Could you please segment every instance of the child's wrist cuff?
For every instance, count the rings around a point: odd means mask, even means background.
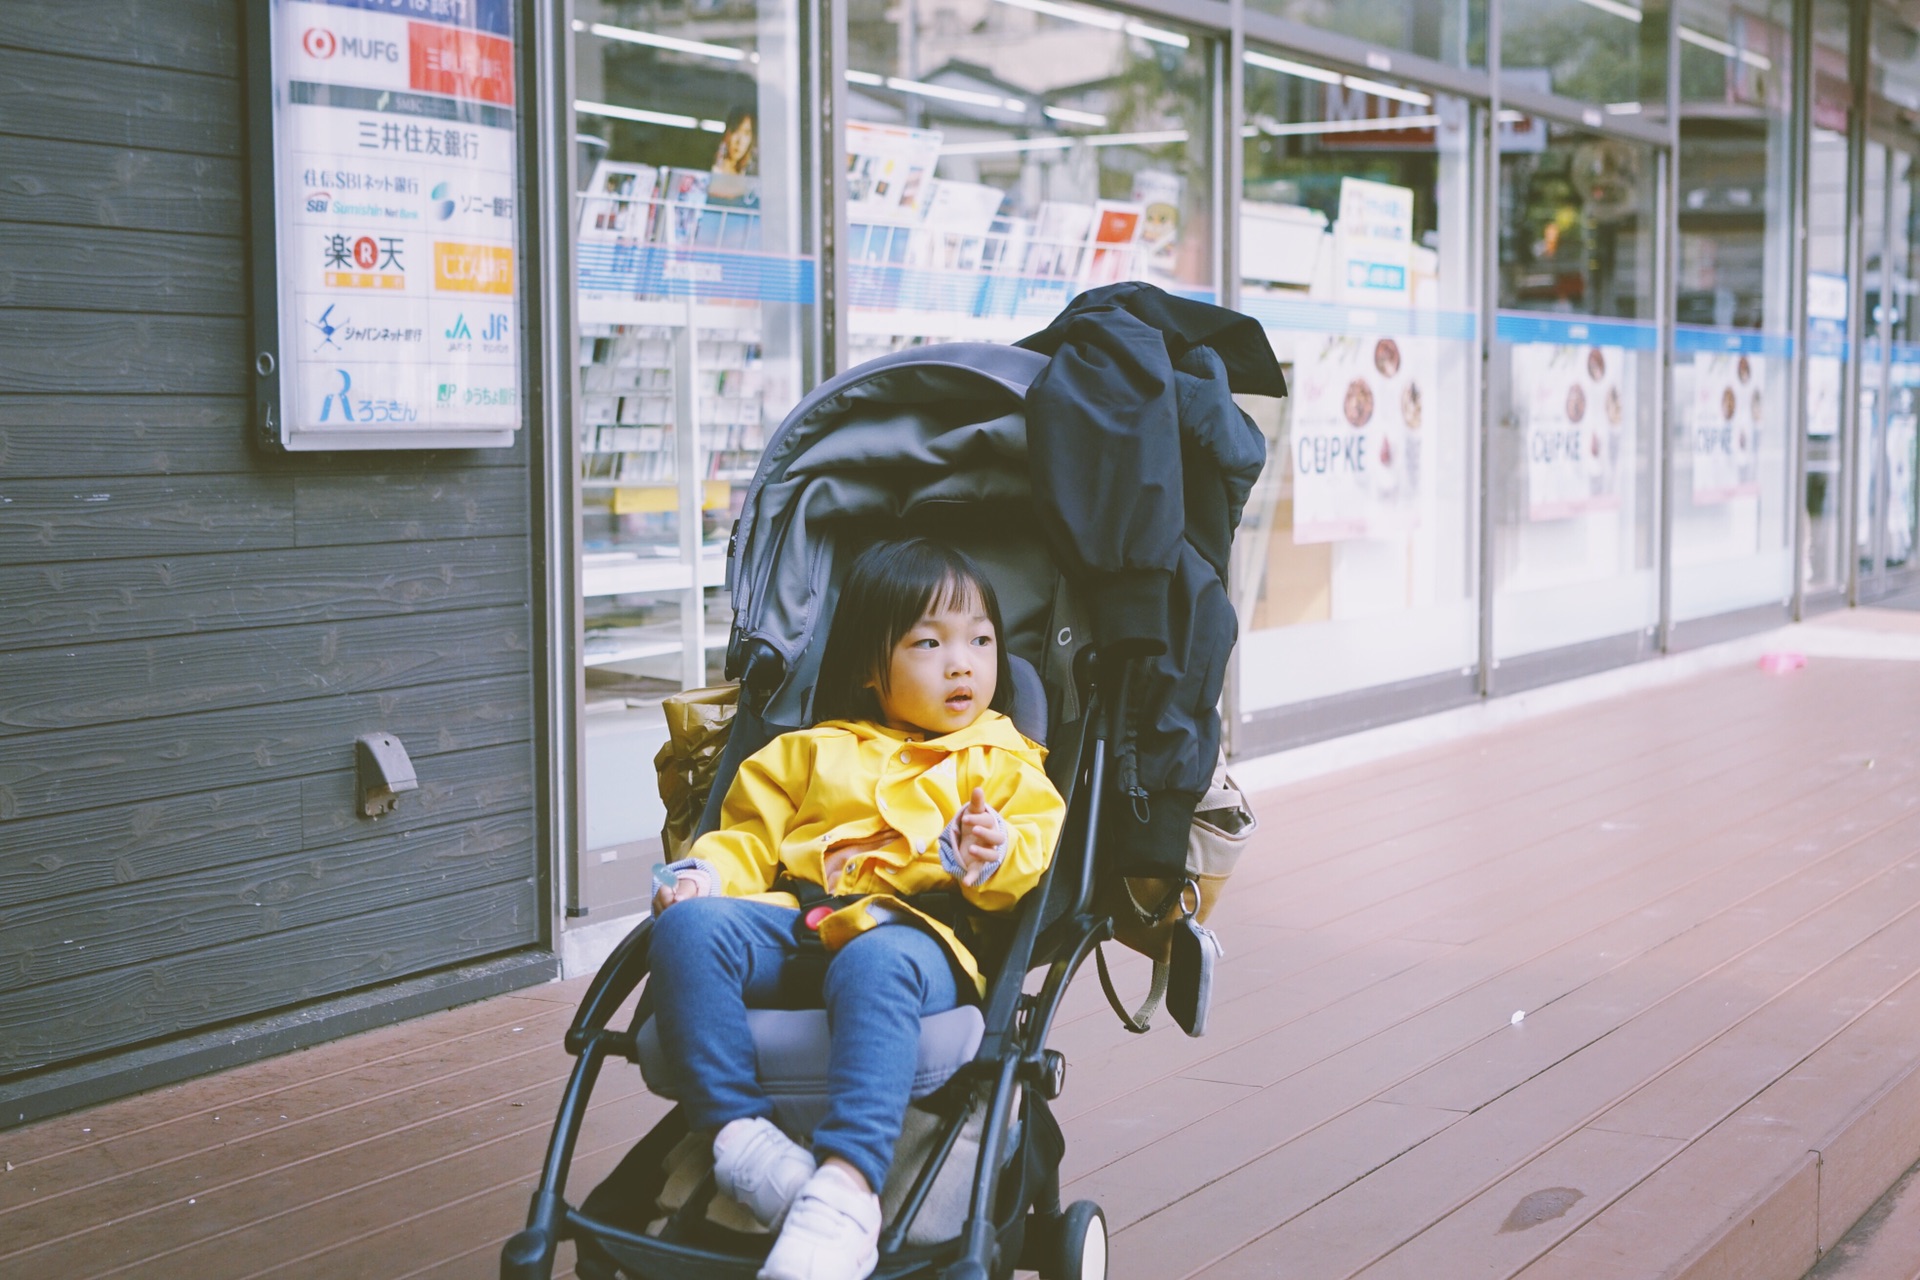
[[[959,857],[960,829],[961,819],[967,811],[964,805],[941,833],[937,841],[943,870],[956,879],[965,879],[971,868]],[[996,872],[1004,860],[1008,831],[1004,820],[995,809],[989,808],[999,833],[1003,857],[985,865],[985,869],[975,881],[976,885],[984,883]]]

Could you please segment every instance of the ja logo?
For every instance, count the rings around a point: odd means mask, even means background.
[[[473,336],[463,313],[457,317],[455,325],[448,329],[445,335],[449,340],[460,341],[470,341]]]
[[[324,397],[320,417],[321,422],[328,422],[336,398],[340,406],[343,422],[355,422],[350,396],[351,376],[343,369],[337,369],[341,384],[339,390]]]

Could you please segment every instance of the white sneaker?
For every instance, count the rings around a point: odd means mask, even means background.
[[[778,1126],[762,1116],[731,1121],[719,1131],[714,1140],[714,1171],[717,1187],[722,1193],[740,1202],[760,1224],[772,1229],[780,1223],[797,1194],[817,1169],[813,1154],[791,1140]]]
[[[839,1168],[828,1166],[820,1168],[800,1190],[764,1266],[758,1273],[758,1280],[865,1280],[877,1266],[881,1213],[880,1197],[864,1189]]]

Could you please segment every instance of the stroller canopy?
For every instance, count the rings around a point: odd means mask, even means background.
[[[992,577],[1006,614],[1009,649],[1039,666],[1041,611],[1050,611],[1060,579],[1034,518],[1024,397],[1049,360],[1019,347],[967,343],[919,347],[874,360],[826,382],[798,405],[767,444],[730,545],[728,578],[735,614],[728,667],[764,698],[770,723],[804,724],[818,647],[839,586],[836,569],[876,538],[908,531],[931,533],[970,552]]]

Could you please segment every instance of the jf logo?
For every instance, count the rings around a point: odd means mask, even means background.
[[[302,47],[309,56],[316,59],[327,59],[333,57],[337,50],[337,40],[332,32],[323,28],[308,28],[302,36]]]

